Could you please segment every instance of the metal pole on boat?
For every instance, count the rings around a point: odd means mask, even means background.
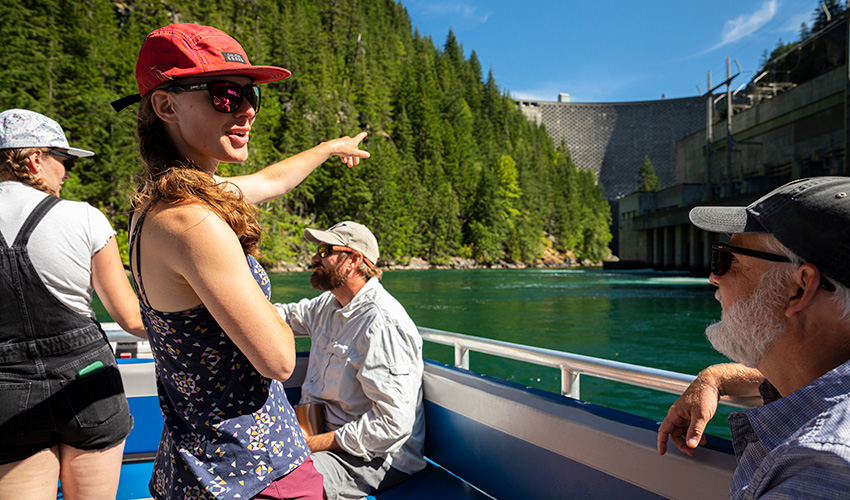
[[[454,344],[454,363],[455,367],[466,369],[469,370],[469,349],[464,347],[459,344]]]
[[[707,80],[708,88],[706,104],[707,111],[706,115],[706,147],[705,151],[706,167],[705,177],[706,193],[706,201],[712,200],[711,173],[711,165],[713,134],[713,109],[715,104],[712,91],[711,73],[711,69],[708,69]]]
[[[564,396],[570,397],[574,399],[580,399],[580,373],[571,370],[565,366],[561,366],[561,394]]]
[[[842,170],[844,175],[850,173],[850,146],[850,115],[850,8],[846,12],[846,24],[845,69],[844,108],[844,161]]]
[[[731,82],[732,78],[731,73],[730,57],[727,55],[726,64],[726,74],[727,78],[726,83],[727,87],[726,96],[727,101],[726,138],[727,136],[726,147],[727,158],[726,167],[726,190],[724,194],[725,197],[732,197],[732,154],[733,150],[732,135],[732,126],[733,108],[731,86]]]

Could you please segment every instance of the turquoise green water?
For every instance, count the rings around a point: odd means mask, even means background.
[[[710,364],[729,360],[714,351],[704,337],[705,326],[720,317],[720,306],[714,298],[714,287],[704,278],[684,274],[645,271],[560,270],[448,270],[386,271],[382,280],[385,287],[403,304],[414,321],[420,326],[519,343],[692,374]],[[676,396],[584,376],[581,380],[581,396],[584,400],[627,411],[655,420],[662,420]],[[559,370],[471,353],[470,369],[555,393],[561,388]],[[288,302],[318,295],[309,285],[309,272],[272,274],[272,299],[277,302]],[[446,363],[454,362],[450,347],[425,343],[425,356]],[[708,428],[712,434],[729,437],[726,418],[731,408],[722,407]],[[310,340],[298,339],[299,351],[308,349]]]
[[[713,350],[703,335],[705,326],[720,317],[720,306],[714,298],[714,288],[706,278],[652,271],[554,270],[433,270],[384,272],[382,283],[403,304],[414,321],[420,326],[548,348],[691,374],[695,374],[707,365],[728,360]],[[581,399],[623,410],[656,420],[662,420],[676,396],[585,376],[581,378]],[[560,389],[560,371],[471,352],[469,368],[521,384],[555,392]],[[309,273],[283,273],[272,276],[273,301],[286,302],[318,294],[309,286]],[[453,364],[453,353],[449,347],[425,343],[425,357]],[[712,434],[729,437],[726,417],[732,408],[722,407],[708,429]]]

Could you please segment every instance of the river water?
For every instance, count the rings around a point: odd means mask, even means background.
[[[720,305],[714,298],[714,288],[706,278],[679,273],[644,271],[505,269],[476,269],[472,270],[412,270],[384,272],[382,283],[405,307],[416,324],[421,326],[692,374],[710,364],[729,361],[711,348],[704,335],[705,326],[720,318]],[[676,396],[585,376],[581,377],[581,399],[661,421]],[[560,391],[560,370],[478,354],[470,353],[470,369],[536,388],[556,392]],[[309,272],[271,273],[273,302],[288,302],[318,295],[309,283]],[[452,364],[454,351],[449,347],[425,342],[425,357]],[[710,433],[729,438],[726,417],[732,408],[722,405],[708,429]],[[94,303],[100,321],[111,321],[100,304]],[[296,339],[298,350],[309,350],[309,339]]]
[[[421,270],[385,271],[381,282],[405,307],[416,325],[603,358],[695,375],[708,364],[729,361],[711,348],[704,335],[705,326],[720,318],[720,306],[707,279],[680,273],[641,271],[506,269],[500,270],[477,269],[473,270]],[[582,399],[661,421],[677,396],[584,376],[580,380]],[[560,388],[560,370],[505,360],[478,353],[470,353],[470,369],[548,391],[558,392]],[[309,286],[309,272],[272,274],[272,299],[277,302],[288,302],[318,294]],[[722,405],[709,427],[710,434],[729,437],[726,416],[733,409]],[[425,342],[425,357],[453,364],[452,348]],[[306,351],[309,340],[299,338],[298,349]]]

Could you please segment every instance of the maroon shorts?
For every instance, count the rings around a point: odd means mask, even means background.
[[[308,457],[300,466],[285,476],[275,481],[252,499],[255,500],[323,500],[323,477],[316,469],[313,464],[312,458]]]

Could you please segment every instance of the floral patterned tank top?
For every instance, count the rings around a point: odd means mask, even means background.
[[[181,312],[160,312],[149,307],[141,279],[136,284],[143,320],[155,362],[158,397],[165,422],[149,488],[155,499],[249,499],[300,465],[311,454],[281,382],[261,376],[247,358],[230,339],[203,305]],[[247,254],[247,262],[257,282],[270,299],[271,286],[266,272],[253,256]],[[130,255],[139,271],[139,236],[147,211],[141,214],[131,237]]]

